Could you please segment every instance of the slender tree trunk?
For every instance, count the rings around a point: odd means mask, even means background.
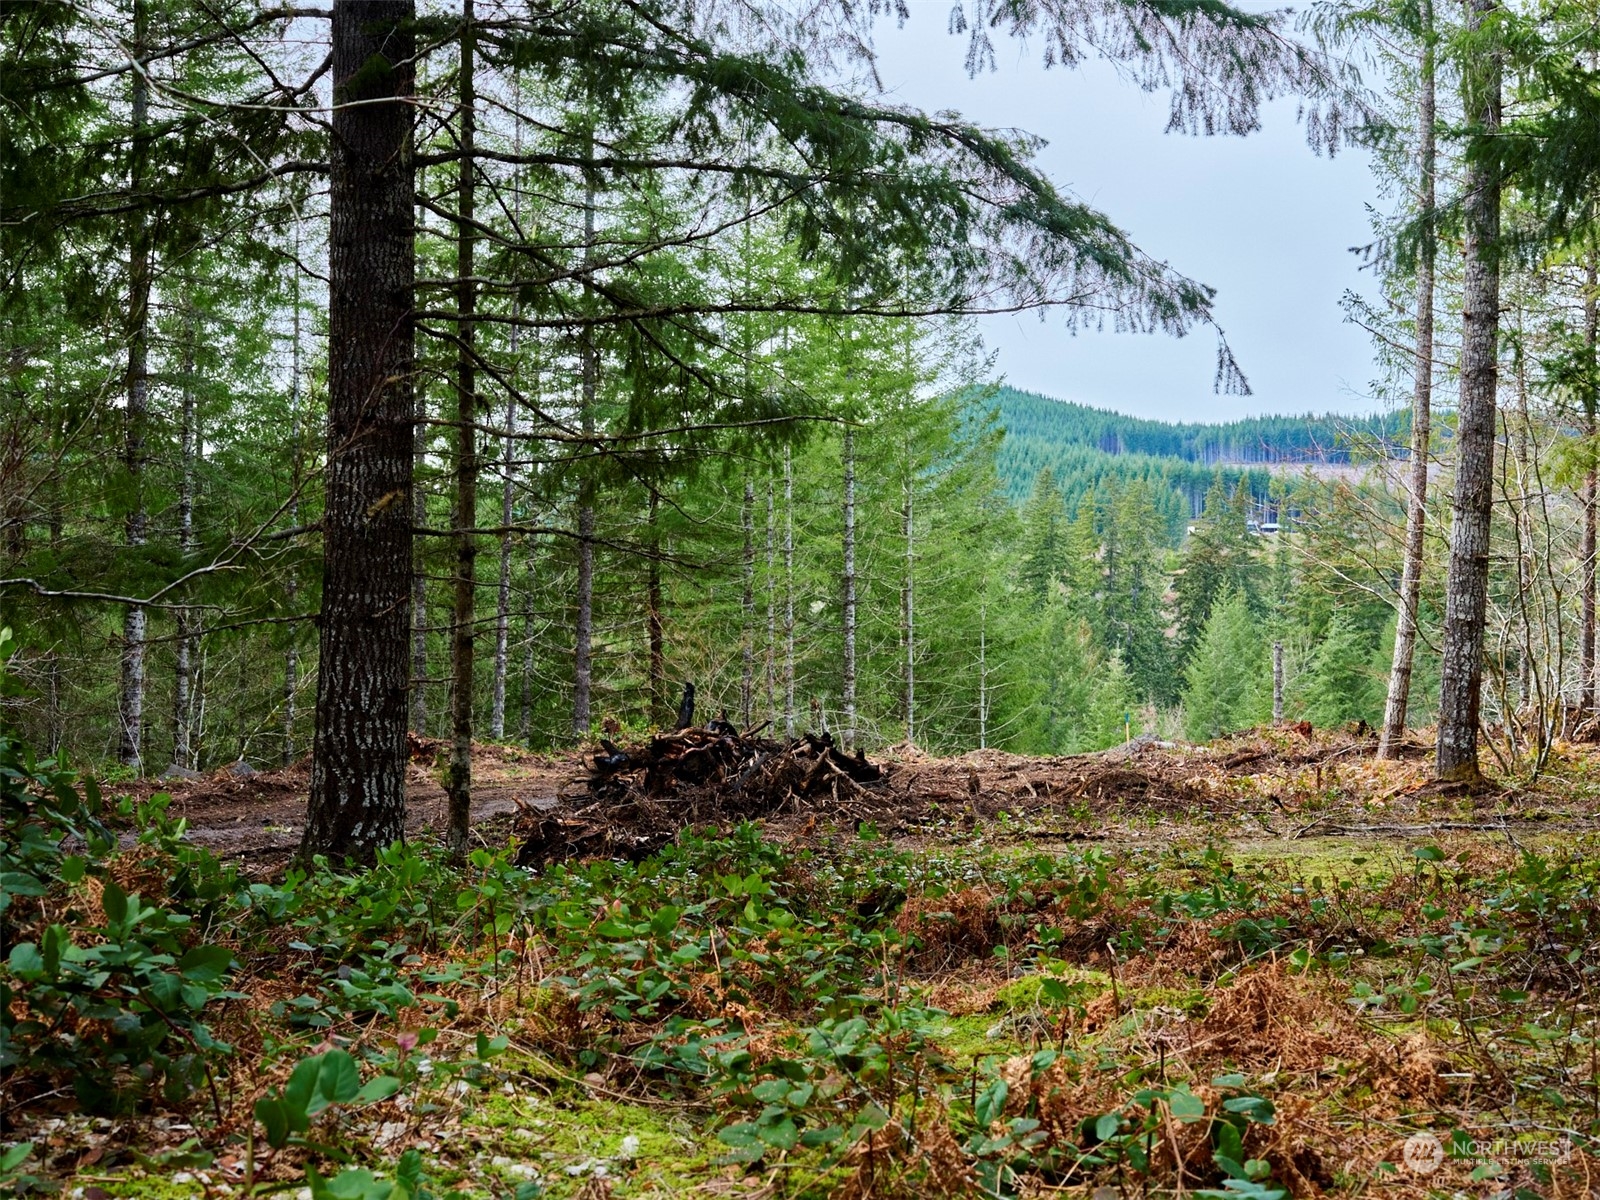
[[[124,431],[124,461],[132,499],[125,523],[125,542],[135,553],[146,544],[149,529],[144,494],[148,408],[148,309],[152,278],[150,236],[147,218],[137,213],[132,219],[129,256],[129,302],[126,329],[128,353]],[[143,607],[131,604],[124,611],[119,686],[119,761],[142,775],[147,615]],[[148,85],[142,66],[132,73],[131,124],[132,128],[131,189],[137,194],[144,186],[148,109]],[[144,0],[135,0],[133,12],[133,46],[136,57],[145,51],[147,12]]]
[[[1284,717],[1284,648],[1281,640],[1274,640],[1272,650],[1272,718],[1275,723],[1281,722]]]
[[[178,549],[185,568],[194,550],[194,511],[195,463],[199,438],[194,387],[195,343],[194,314],[190,311],[185,335],[180,415],[180,472],[178,506]],[[173,705],[173,766],[191,770],[195,765],[192,741],[194,709],[193,692],[193,666],[198,635],[197,618],[193,610],[186,606],[177,608]]]
[[[843,705],[844,713],[843,742],[847,747],[854,745],[857,734],[856,590],[855,531],[855,474],[853,429],[846,425],[843,443],[844,492],[843,577]]]
[[[742,575],[743,579],[741,646],[742,667],[741,680],[741,725],[748,730],[753,724],[755,685],[754,652],[755,622],[755,596],[754,489],[752,480],[747,475],[744,481],[741,520],[743,535]]]
[[[987,606],[985,593],[980,600],[979,659],[979,737],[980,749],[987,748],[988,716],[990,702],[987,677],[988,671],[986,649],[986,628]]]
[[[649,541],[649,559],[647,565],[647,584],[646,607],[648,651],[647,677],[650,722],[664,721],[666,700],[665,693],[663,602],[660,564],[661,546],[659,530],[659,495],[652,483],[648,511]]]
[[[291,493],[288,516],[291,528],[299,525],[299,495],[302,482],[300,387],[301,370],[300,355],[301,319],[299,229],[298,222],[295,227],[295,277],[293,301],[291,360],[291,424],[292,470]],[[285,653],[284,672],[283,731],[282,765],[288,767],[295,761],[296,748],[297,695],[299,684],[299,648],[291,641]],[[299,572],[291,565],[286,584],[288,607],[292,613],[298,598]]]
[[[415,48],[415,0],[335,0],[333,8],[333,97],[330,185],[329,388],[323,574],[313,767],[303,853],[367,860],[404,835],[407,692],[406,634],[410,626],[411,500],[416,409],[413,391],[414,233],[415,170],[411,143]]]
[[[1498,371],[1499,281],[1498,246],[1502,183],[1497,165],[1485,154],[1468,158],[1463,207],[1464,243],[1463,327],[1455,486],[1447,583],[1436,771],[1441,780],[1470,782],[1479,779],[1478,736],[1489,559]],[[1462,65],[1464,112],[1479,138],[1493,137],[1500,127],[1502,62],[1499,52],[1476,53]],[[1499,0],[1469,0],[1469,23],[1476,30],[1495,15]]]
[[[765,703],[768,719],[775,724],[778,718],[776,695],[776,614],[775,529],[775,488],[773,479],[769,470],[766,487],[765,563],[766,616],[765,679]]]
[[[506,436],[503,443],[502,526],[500,545],[500,569],[496,614],[496,644],[492,692],[491,735],[497,741],[504,740],[505,734],[513,538],[509,531],[514,515],[514,460],[517,407],[514,394],[508,394],[505,412]],[[520,157],[522,150],[520,74],[513,72],[514,116],[513,150]],[[511,379],[516,383],[520,370],[520,325],[514,322],[510,329]],[[514,179],[512,193],[513,222],[520,229],[521,219],[521,181]],[[519,299],[513,302],[513,317],[521,318],[521,304]]]
[[[458,863],[465,855],[470,819],[472,775],[471,749],[475,688],[475,622],[477,535],[472,531],[477,524],[478,438],[475,426],[478,413],[474,357],[476,284],[474,280],[475,222],[475,37],[473,0],[464,0],[460,45],[459,101],[461,154],[458,180],[457,267],[456,457],[455,558],[452,623],[452,732],[450,762],[444,785],[448,798],[447,852]]]
[[[915,553],[914,528],[914,475],[908,470],[904,486],[903,529],[905,562],[903,594],[904,668],[904,704],[906,719],[906,742],[915,744],[915,662],[916,648],[914,575]]]
[[[1410,477],[1401,584],[1398,600],[1397,626],[1378,758],[1395,758],[1404,737],[1417,638],[1430,454],[1436,240],[1432,226],[1435,203],[1436,132],[1435,55],[1432,0],[1422,0],[1422,44],[1418,121],[1419,157],[1419,210],[1425,227],[1417,267],[1415,299],[1415,343]]]
[[[48,653],[47,678],[48,727],[48,754],[55,758],[60,751],[65,738],[65,718],[61,656],[55,643]],[[52,482],[49,516],[49,544],[53,555],[59,557],[63,532],[61,482],[58,475]]]
[[[792,449],[786,444],[784,450],[784,492],[785,520],[784,543],[785,603],[784,626],[785,659],[784,676],[784,719],[786,738],[793,739],[796,733],[795,656],[793,478]]]
[[[428,640],[427,635],[427,580],[423,538],[415,538],[412,547],[411,597],[412,613],[410,659],[409,728],[421,737],[427,733]],[[427,411],[426,392],[418,389],[415,415],[417,434],[413,457],[414,474],[411,497],[412,518],[415,528],[424,528],[427,522],[427,494],[421,483],[427,443],[426,425]]]
[[[523,610],[524,634],[523,658],[521,668],[521,707],[519,727],[519,737],[522,744],[531,748],[533,721],[533,685],[536,649],[535,642],[536,621],[535,602],[535,584],[537,580],[538,544],[535,535],[530,533],[527,538],[527,555],[525,595]],[[534,333],[532,393],[537,396],[542,386],[542,347],[537,333]]]
[[[1581,690],[1580,715],[1586,717],[1595,714],[1598,687],[1596,658],[1597,524],[1597,506],[1600,502],[1600,484],[1594,459],[1600,427],[1597,417],[1600,400],[1594,393],[1592,382],[1585,396],[1585,433],[1589,446],[1590,462],[1585,474],[1582,496],[1584,519],[1582,550]],[[1590,380],[1594,379],[1597,338],[1600,314],[1597,310],[1597,274],[1596,251],[1590,250],[1585,279],[1585,366]]]
[[[491,715],[491,738],[501,742],[505,735],[507,673],[508,669],[512,556],[513,539],[509,529],[514,517],[513,456],[515,442],[511,435],[516,417],[515,398],[508,395],[505,417],[508,434],[504,443],[501,517],[503,530],[500,540],[500,556],[496,611],[496,634]],[[512,355],[515,362],[516,327],[512,326]]]
[[[524,646],[521,670],[521,704],[519,736],[522,745],[532,747],[533,687],[535,660],[535,637],[536,615],[534,610],[533,583],[536,577],[536,543],[530,535],[528,543],[528,583],[523,617],[524,623]]]
[[[593,483],[586,472],[579,489],[578,534],[578,572],[576,605],[574,697],[572,728],[575,738],[587,737],[591,724],[593,591],[595,513]],[[594,342],[593,327],[586,324],[581,335],[581,428],[586,437],[594,433],[598,374],[598,352]],[[594,253],[596,192],[591,172],[585,183],[585,261],[592,261]]]

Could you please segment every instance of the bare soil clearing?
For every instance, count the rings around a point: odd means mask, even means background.
[[[145,780],[128,787],[105,785],[110,795],[125,791],[143,798],[162,791],[172,796],[171,813],[188,821],[187,840],[206,847],[256,873],[269,873],[282,868],[298,847],[305,821],[310,782],[309,759],[284,769],[241,774],[228,766],[193,780]],[[582,777],[578,756],[552,757],[501,745],[479,744],[474,747],[473,821],[481,826],[519,811],[519,805],[538,809],[558,806],[562,789]],[[408,769],[408,836],[425,836],[445,823],[447,797],[430,759],[415,753]]]
[[[794,792],[788,788],[757,795],[729,779],[698,780],[692,795],[646,797],[618,787],[619,776],[593,766],[608,753],[602,746],[548,756],[501,745],[475,744],[473,821],[478,842],[499,847],[512,835],[541,849],[530,861],[560,858],[562,837],[576,856],[648,853],[686,826],[723,828],[742,819],[763,819],[771,836],[802,841],[843,828],[872,827],[903,845],[968,840],[979,830],[992,842],[1019,841],[1143,845],[1196,836],[1276,844],[1292,855],[1299,840],[1335,837],[1401,841],[1475,832],[1523,834],[1600,830],[1600,808],[1582,785],[1600,766],[1590,747],[1563,747],[1555,770],[1529,787],[1507,781],[1474,793],[1431,783],[1426,747],[1419,741],[1398,761],[1377,761],[1371,737],[1290,728],[1254,731],[1201,747],[1141,740],[1101,753],[1063,757],[1027,757],[989,749],[941,759],[904,744],[872,756],[882,778]],[[281,869],[299,844],[309,786],[309,762],[281,770],[237,774],[231,766],[194,780],[146,781],[125,789],[139,796],[168,791],[174,813],[188,820],[188,838],[261,875]],[[426,837],[442,826],[447,801],[432,759],[437,744],[420,741],[409,769],[407,834]]]

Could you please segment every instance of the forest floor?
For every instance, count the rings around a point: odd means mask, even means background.
[[[316,1200],[676,1196],[858,1200],[960,1196],[1279,1200],[1287,1196],[1593,1197],[1600,1186],[1600,748],[1558,745],[1546,773],[1473,791],[1430,784],[1426,749],[1378,763],[1370,738],[1289,729],[1252,732],[1206,746],[1143,744],[1059,760],[981,751],[942,760],[903,746],[886,754],[887,775],[844,806],[783,804],[757,825],[699,823],[649,857],[515,867],[506,845],[529,819],[597,819],[584,789],[589,760],[484,746],[476,756],[475,856],[467,869],[445,868],[424,832],[443,818],[434,766],[413,765],[411,847],[363,875],[282,876],[304,817],[305,770],[165,782],[189,843],[206,846],[242,872],[234,899],[198,907],[187,852],[147,836],[107,864],[107,877],[195,916],[235,959],[209,1028],[230,1047],[197,1090],[116,1112],[84,1113],[66,1081],[21,1069],[8,1081],[3,1143],[32,1143],[12,1186],[59,1185],[79,1200],[296,1194]],[[46,907],[104,920],[92,877]]]

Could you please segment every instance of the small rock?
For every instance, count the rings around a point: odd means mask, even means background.
[[[165,770],[160,777],[163,780],[193,780],[201,778],[201,772],[174,763]]]
[[[228,772],[233,778],[244,779],[252,778],[258,775],[258,771],[241,758],[226,768]]]

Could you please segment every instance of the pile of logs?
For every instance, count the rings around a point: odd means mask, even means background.
[[[869,819],[875,806],[865,803],[867,791],[884,778],[884,771],[860,753],[844,754],[827,733],[782,742],[760,736],[764,726],[742,733],[722,718],[702,727],[685,728],[656,736],[640,746],[624,748],[603,737],[580,801],[564,811],[524,814],[517,831],[522,841],[518,861],[526,865],[575,856],[644,858],[688,826],[775,815],[809,808],[838,820]]]

